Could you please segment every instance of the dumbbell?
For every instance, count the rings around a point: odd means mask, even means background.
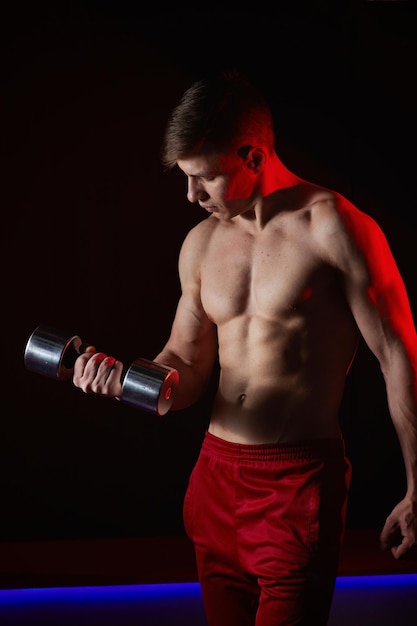
[[[138,357],[122,375],[122,402],[136,408],[159,415],[163,415],[168,412],[172,404],[179,379],[178,370]],[[79,349],[83,342],[79,336],[65,333],[49,326],[40,325],[32,333],[27,342],[24,353],[24,362],[27,370],[61,381],[67,381],[72,377],[73,369],[76,360],[80,354]]]

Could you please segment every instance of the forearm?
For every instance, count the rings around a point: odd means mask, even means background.
[[[387,517],[380,536],[381,545],[384,550],[390,550],[394,557],[398,559],[411,555],[416,554],[417,544],[417,393],[417,377],[412,372],[414,368],[410,365],[410,361],[400,359],[400,366],[388,368],[388,374],[386,378],[389,410],[398,436],[403,456],[407,482],[407,489],[403,499],[398,503]]]
[[[415,416],[402,413],[392,417],[397,434],[399,440],[403,458],[407,483],[407,493],[415,500],[417,506],[417,429]]]
[[[202,367],[192,363],[187,363],[176,354],[168,349],[165,349],[154,358],[154,361],[160,364],[171,367],[177,370],[179,375],[179,382],[175,393],[175,397],[170,410],[178,410],[186,408],[198,401],[207,389],[209,383],[213,368],[208,366]]]
[[[403,457],[407,482],[407,492],[417,503],[417,375],[413,373],[409,365],[395,369],[397,370],[388,377],[387,384],[387,394],[389,410],[399,441]]]

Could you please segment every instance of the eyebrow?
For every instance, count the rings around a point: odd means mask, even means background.
[[[202,171],[190,174],[188,174],[182,170],[185,175],[191,178],[205,178],[217,176],[219,175],[219,171],[217,170],[212,170]]]

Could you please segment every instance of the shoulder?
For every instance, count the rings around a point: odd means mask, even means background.
[[[207,246],[216,228],[218,222],[216,218],[211,216],[204,219],[191,229],[186,236],[181,247],[181,254],[202,254]]]
[[[388,246],[384,232],[374,218],[356,206],[344,196],[336,192],[324,189],[316,191],[308,208],[310,215],[310,235],[313,243],[323,257],[336,265],[345,267],[353,263],[365,262],[368,257],[375,254],[381,254],[388,251]]]
[[[325,240],[329,237],[336,236],[350,238],[354,240],[359,246],[365,245],[369,237],[384,237],[382,229],[374,218],[360,209],[345,197],[337,192],[325,189],[318,189],[311,193],[311,199],[306,209],[309,212],[312,234],[322,238]]]
[[[179,268],[181,274],[191,271],[195,273],[199,271],[204,256],[217,224],[217,219],[211,216],[204,219],[191,229],[186,236],[182,244],[179,257]]]

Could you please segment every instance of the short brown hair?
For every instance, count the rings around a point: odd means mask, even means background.
[[[260,90],[249,82],[248,78],[237,72],[225,72],[214,78],[199,80],[187,89],[169,117],[162,144],[161,155],[162,163],[168,168],[172,168],[178,160],[199,152],[219,152],[232,147],[239,142],[251,143],[255,140],[272,148],[274,143],[274,135],[272,115],[269,105]]]

